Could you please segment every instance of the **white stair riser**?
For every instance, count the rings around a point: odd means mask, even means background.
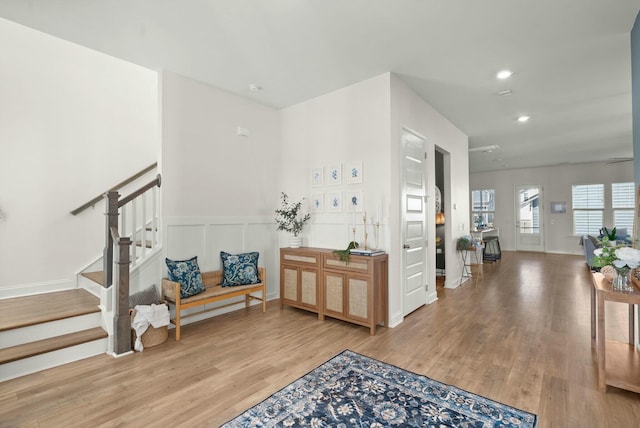
[[[2,332],[2,339],[0,342],[0,349],[6,348],[27,343],[45,339],[97,327],[103,327],[102,312],[95,312],[95,313],[29,326]]]
[[[19,377],[79,360],[106,353],[108,338],[102,339],[42,354],[32,357],[0,365],[0,382]]]

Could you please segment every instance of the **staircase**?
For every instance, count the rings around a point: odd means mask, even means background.
[[[155,179],[122,198],[117,190],[112,189],[71,212],[75,216],[104,198],[106,206],[105,247],[103,256],[77,276],[77,288],[28,296],[0,299],[0,382],[78,360],[105,353],[121,356],[131,352],[131,330],[128,306],[131,272],[144,265],[158,260],[160,255],[159,200],[155,189],[160,187],[161,179],[158,174]],[[141,174],[155,168],[155,164],[117,186],[128,184]],[[139,282],[141,274],[137,272],[136,276]],[[152,265],[150,272],[156,272]]]
[[[73,289],[64,291],[0,300],[0,332],[2,339],[0,343],[0,382],[25,375],[37,371],[105,353],[108,346],[108,335],[103,326],[102,316],[99,304],[99,299],[83,289]]]

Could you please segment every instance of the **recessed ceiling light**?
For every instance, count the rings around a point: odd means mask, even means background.
[[[253,92],[258,92],[262,90],[263,89],[260,85],[254,84],[250,84],[249,86],[249,90]]]
[[[500,70],[496,75],[497,78],[500,79],[506,79],[510,77],[513,73],[511,70]]]
[[[501,96],[507,96],[512,95],[512,91],[510,89],[506,89],[506,90],[499,91],[497,94]]]
[[[527,122],[530,118],[530,116],[524,115],[520,116],[517,119],[518,122],[523,123]]]

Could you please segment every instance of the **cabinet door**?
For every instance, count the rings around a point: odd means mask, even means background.
[[[317,300],[318,286],[318,275],[316,270],[301,269],[300,274],[300,303],[307,306],[317,309],[318,304]]]
[[[324,312],[331,317],[331,315],[343,317],[345,312],[344,298],[345,292],[345,279],[344,275],[332,273],[325,273],[324,278]]]
[[[298,300],[298,268],[286,266],[282,266],[282,289],[281,291],[283,300],[292,302],[297,304]]]
[[[371,317],[369,312],[370,294],[370,281],[365,278],[361,278],[353,276],[347,276],[347,282],[348,286],[347,291],[347,311],[346,316],[351,319],[367,322],[371,321]]]

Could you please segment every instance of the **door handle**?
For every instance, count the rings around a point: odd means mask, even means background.
[[[404,244],[403,247],[404,249],[408,249],[411,248],[409,244]]]

